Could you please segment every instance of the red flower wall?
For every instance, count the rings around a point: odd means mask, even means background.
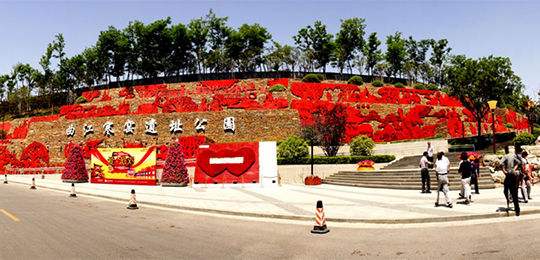
[[[79,119],[120,115],[207,111],[221,111],[225,109],[259,110],[270,109],[297,109],[302,125],[313,124],[313,111],[329,109],[338,103],[346,107],[347,126],[344,141],[346,142],[359,135],[366,135],[378,142],[431,138],[439,135],[454,138],[477,134],[476,122],[472,113],[463,107],[460,101],[442,92],[385,86],[380,88],[332,83],[306,83],[294,81],[284,78],[267,80],[266,85],[259,83],[265,81],[212,80],[195,83],[191,89],[184,84],[171,90],[165,83],[145,86],[125,87],[119,90],[118,96],[111,97],[112,91],[106,90],[85,91],[82,95],[89,101],[105,101],[117,98],[132,99],[136,97],[153,100],[141,104],[132,111],[128,103],[122,103],[117,106],[107,105],[98,106],[94,103],[69,105],[61,107],[59,114],[55,115],[35,117],[21,121],[17,125],[6,121],[0,127],[8,132],[7,139],[25,139],[32,124],[38,122],[53,122],[63,117],[67,119]],[[514,111],[507,110],[504,114],[500,113],[496,116],[495,127],[497,132],[522,131],[528,129],[528,120]],[[32,163],[27,158],[21,162],[4,146],[0,146],[0,171],[8,164],[21,165]],[[187,158],[192,158],[198,145],[204,141],[190,137],[182,137],[181,141]],[[84,157],[89,158],[89,151],[96,148],[103,140],[91,140],[82,145]],[[290,92],[272,93],[267,90],[275,84],[281,84],[290,88]],[[482,125],[482,133],[491,132],[491,116],[487,116]],[[166,146],[158,153],[158,157],[164,159],[166,155]],[[44,150],[40,148],[40,158],[44,158]]]

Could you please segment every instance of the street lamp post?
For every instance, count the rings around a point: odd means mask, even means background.
[[[491,111],[492,117],[492,130],[493,134],[492,138],[493,146],[493,153],[496,154],[496,143],[495,136],[496,132],[495,127],[495,115],[494,113],[496,108],[497,102],[497,100],[490,100],[489,102],[488,100],[488,105]]]

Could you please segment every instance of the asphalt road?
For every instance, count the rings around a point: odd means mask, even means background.
[[[25,186],[13,184],[6,185],[0,184],[0,259],[232,259],[346,259],[350,258],[423,259],[443,258],[452,259],[512,259],[537,259],[540,254],[539,246],[540,220],[531,220],[506,223],[495,223],[470,226],[410,228],[404,229],[382,229],[334,228],[330,222],[331,232],[325,235],[314,235],[309,232],[312,226],[270,223],[197,215],[142,207],[134,211],[127,210],[124,204],[87,197],[70,198],[65,194],[42,189],[30,190]]]

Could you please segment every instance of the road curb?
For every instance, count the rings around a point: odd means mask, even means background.
[[[327,222],[358,224],[412,224],[435,223],[474,220],[498,218],[512,216],[514,216],[514,213],[507,214],[506,212],[497,212],[494,213],[441,217],[415,218],[403,219],[357,219],[335,218],[326,218]],[[268,214],[247,212],[230,211],[211,209],[179,206],[139,200],[138,205],[147,205],[173,209],[204,213],[220,214],[222,215],[246,217],[272,219],[303,221],[313,221],[314,217],[295,215]],[[125,199],[111,196],[88,193],[79,191],[78,194],[97,198],[103,198],[121,202],[125,202]],[[529,215],[540,214],[540,209],[536,209],[532,210],[522,210],[520,215]],[[69,189],[63,189],[50,187],[39,185],[39,188],[57,191],[69,192]],[[12,180],[9,182],[22,185],[29,185],[25,182],[15,181]]]

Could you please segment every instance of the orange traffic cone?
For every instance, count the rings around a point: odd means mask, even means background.
[[[329,232],[329,230],[326,225],[326,221],[323,208],[323,202],[319,200],[316,205],[316,224],[311,231],[311,233],[318,234],[324,234]]]
[[[130,210],[138,209],[137,203],[136,200],[135,190],[133,188],[131,191],[131,196],[127,209],[132,209]]]
[[[3,183],[6,184],[8,184],[7,175],[8,174],[5,174],[5,178]]]
[[[35,178],[32,178],[32,183],[30,189],[36,189],[35,180]]]
[[[75,192],[75,186],[73,182],[71,185],[71,190],[70,197],[77,197],[76,193]]]

